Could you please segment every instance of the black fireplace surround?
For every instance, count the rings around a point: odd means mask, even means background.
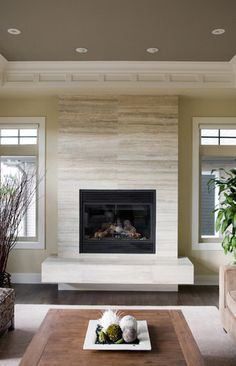
[[[155,253],[156,206],[156,190],[80,190],[80,253],[123,253],[128,254],[137,253],[146,254]]]

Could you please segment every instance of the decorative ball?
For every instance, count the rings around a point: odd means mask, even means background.
[[[98,339],[99,343],[103,344],[106,343],[107,338],[106,334],[102,331],[101,330],[98,334]]]
[[[115,342],[121,339],[122,337],[122,332],[120,326],[117,324],[111,324],[107,329],[107,335],[111,341]]]
[[[123,330],[123,338],[125,342],[130,343],[134,342],[136,340],[137,336],[137,332],[135,328],[127,327]]]
[[[121,329],[123,332],[125,328],[132,328],[136,330],[137,332],[137,321],[134,317],[130,315],[127,315],[125,316],[121,319],[119,324],[121,328]]]

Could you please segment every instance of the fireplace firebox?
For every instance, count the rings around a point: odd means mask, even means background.
[[[155,253],[155,237],[156,215],[156,194],[155,190],[80,190],[80,253],[123,253],[127,254],[138,253]]]

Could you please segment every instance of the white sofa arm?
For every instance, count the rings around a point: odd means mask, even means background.
[[[225,308],[226,304],[226,296],[229,291],[236,290],[236,265],[228,265],[224,266],[220,266],[219,282],[219,308],[221,309]]]

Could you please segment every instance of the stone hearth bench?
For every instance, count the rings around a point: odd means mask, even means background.
[[[42,282],[47,283],[55,283],[59,284],[59,289],[111,289],[115,290],[122,289],[137,290],[135,289],[146,290],[177,290],[178,284],[193,284],[194,278],[194,270],[193,265],[188,258],[168,258],[149,256],[136,256],[132,255],[132,258],[128,256],[113,255],[113,257],[105,255],[101,257],[90,255],[80,255],[80,258],[70,259],[72,258],[64,258],[57,256],[49,256],[42,264]]]

